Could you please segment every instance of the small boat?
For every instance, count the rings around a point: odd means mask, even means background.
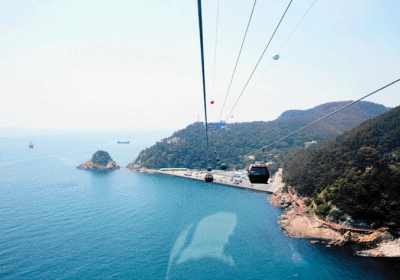
[[[117,141],[117,144],[128,144],[131,142],[129,141]]]
[[[29,148],[34,148],[33,142],[31,141],[29,145]]]

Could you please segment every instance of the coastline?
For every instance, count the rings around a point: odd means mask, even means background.
[[[233,178],[233,172],[221,172],[217,170],[211,171],[215,178],[213,183],[256,191],[271,193],[271,195],[268,199],[275,207],[284,208],[285,210],[280,216],[279,224],[282,231],[289,236],[295,238],[303,238],[310,239],[311,244],[322,243],[327,247],[350,245],[356,255],[366,257],[377,257],[400,258],[400,238],[395,239],[386,231],[378,230],[371,234],[364,234],[356,233],[359,229],[346,227],[347,232],[343,234],[337,228],[344,228],[337,224],[329,223],[321,220],[311,211],[297,195],[290,192],[286,193],[282,191],[285,185],[282,181],[282,174],[283,170],[279,169],[268,185],[251,185],[249,181],[245,179],[238,183],[234,183],[229,179]],[[195,171],[191,170],[181,171],[161,171],[153,169],[139,168],[129,168],[137,172],[152,174],[159,174],[180,177],[193,180],[204,180],[205,171]]]
[[[287,209],[282,214],[279,221],[281,229],[289,236],[297,238],[304,238],[322,240],[327,241],[327,242],[340,240],[341,234],[328,227],[319,220],[314,214],[306,213],[306,207],[300,200],[293,198],[291,194],[282,193],[282,189],[285,183],[282,183],[279,190],[270,196],[269,200],[274,206]]]
[[[399,238],[392,241],[382,242],[375,248],[364,250],[362,250],[355,253],[360,256],[373,257],[381,257],[396,258],[400,258],[400,240]]]
[[[153,169],[137,168],[127,167],[134,171],[151,174],[159,174],[171,176],[180,177],[193,180],[204,181],[204,177],[206,173],[211,173],[214,178],[213,184],[217,184],[222,185],[254,191],[269,193],[273,193],[280,187],[282,178],[282,169],[279,169],[270,180],[268,184],[251,184],[247,176],[245,171],[232,171],[212,170],[211,172],[207,172],[203,170],[200,171],[187,169],[185,170],[166,170],[162,171]]]
[[[279,189],[269,197],[269,201],[276,207],[284,208],[285,210],[280,217],[280,228],[288,235],[295,238],[308,238],[312,244],[320,242],[326,244],[326,247],[339,246],[344,246],[349,245],[354,251],[355,255],[366,257],[375,257],[400,258],[400,238],[394,239],[392,235],[386,230],[382,229],[374,231],[370,234],[362,234],[358,232],[360,229],[346,227],[346,232],[342,234],[337,230],[344,227],[338,224],[329,223],[321,220],[313,213],[308,208],[300,198],[290,192],[286,193],[282,192],[284,184],[283,182]]]

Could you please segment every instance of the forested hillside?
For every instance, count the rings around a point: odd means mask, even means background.
[[[317,119],[342,107],[351,101],[329,103],[304,111],[298,110],[285,112],[277,120],[266,122],[256,122],[228,124],[226,128],[210,134],[210,153],[214,167],[216,167],[216,157],[220,158],[222,162],[227,161],[230,167],[242,168],[251,161],[240,156],[258,149]],[[204,123],[198,122],[190,125],[186,128],[176,132],[171,136],[142,151],[129,167],[142,167],[151,168],[174,167],[203,168],[207,167],[205,130]],[[334,137],[371,118],[386,112],[389,109],[381,105],[368,102],[360,102],[321,122],[275,145],[266,153],[276,155],[280,158],[292,148],[303,147],[304,142],[314,140],[319,142]],[[256,155],[260,160],[262,155]],[[226,160],[231,158],[236,158],[230,161]]]
[[[335,139],[308,149],[296,152],[286,157],[284,180],[300,194],[314,197],[314,201],[317,206],[316,213],[324,217],[336,206],[341,210],[336,213],[337,218],[343,220],[347,214],[354,218],[377,224],[385,224],[391,226],[400,225],[400,170],[399,166],[400,158],[400,107],[396,107],[384,114],[368,121],[339,136]]]

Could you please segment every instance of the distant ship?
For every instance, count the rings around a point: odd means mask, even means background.
[[[29,145],[29,148],[34,148],[33,142],[31,141]]]
[[[129,141],[117,141],[117,144],[128,144],[131,142]]]

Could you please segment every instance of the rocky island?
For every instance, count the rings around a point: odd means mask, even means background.
[[[118,169],[120,168],[107,152],[99,150],[91,157],[91,159],[77,167],[78,169],[91,170],[113,170]]]

